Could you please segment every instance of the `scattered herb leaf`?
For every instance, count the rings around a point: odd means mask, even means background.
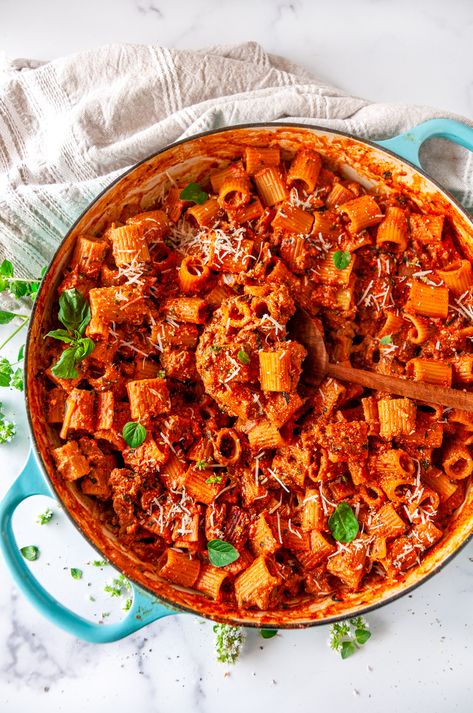
[[[276,629],[264,629],[264,628],[260,630],[260,635],[265,639],[270,639],[274,637],[278,634],[278,630]]]
[[[108,561],[106,560],[94,560],[92,563],[93,566],[98,567],[103,567],[108,565]]]
[[[144,426],[138,422],[127,422],[123,428],[122,434],[125,441],[129,447],[133,449],[139,447],[143,443],[145,439],[147,434],[146,430]]]
[[[40,552],[38,546],[26,546],[20,549],[20,551],[24,558],[29,561],[34,561],[38,559]]]
[[[243,349],[238,352],[237,357],[240,362],[245,365],[251,364],[250,363],[250,357]]]
[[[119,575],[119,576],[113,579],[111,584],[109,584],[104,587],[104,591],[112,597],[120,597],[130,591],[131,587],[129,580],[123,575]]]
[[[206,479],[205,483],[210,484],[221,484],[223,477],[223,475],[219,474],[215,474]]]
[[[72,578],[77,579],[75,580],[81,579],[83,575],[83,571],[81,569],[77,568],[71,568],[70,571]]]
[[[53,517],[53,512],[51,509],[47,508],[45,512],[40,514],[37,518],[36,522],[41,525],[44,525],[50,522]]]
[[[180,193],[180,199],[186,201],[193,202],[198,204],[202,204],[206,202],[209,196],[201,187],[198,183],[190,182]]]
[[[351,256],[350,252],[346,251],[336,250],[333,255],[333,262],[336,268],[340,270],[347,268],[351,261]]]
[[[341,542],[350,542],[356,538],[359,530],[359,524],[352,508],[347,502],[341,502],[329,518],[328,523],[329,528],[334,539]]]
[[[389,345],[393,343],[392,335],[386,335],[379,340],[381,345]]]
[[[207,461],[205,460],[198,460],[195,464],[195,468],[199,470],[205,470],[208,466]]]
[[[211,564],[217,567],[222,567],[231,564],[241,556],[234,546],[229,543],[219,539],[215,539],[210,541],[209,541],[207,546],[209,557]]]

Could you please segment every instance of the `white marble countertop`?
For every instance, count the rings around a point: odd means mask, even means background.
[[[345,662],[327,648],[327,627],[282,633],[266,642],[251,630],[239,663],[230,670],[214,661],[212,625],[187,614],[167,618],[122,641],[106,645],[92,645],[75,640],[43,619],[16,589],[2,561],[0,567],[0,711],[7,713],[55,711],[124,713],[136,707],[151,713],[211,713],[251,711],[263,706],[270,711],[300,713],[319,709],[337,712],[349,709],[388,713],[398,712],[465,713],[471,710],[473,649],[473,544],[468,545],[448,567],[414,593],[368,616],[373,635],[365,648]],[[161,0],[85,0],[63,3],[58,0],[2,0],[0,11],[0,49],[10,57],[52,58],[77,50],[111,42],[153,43],[190,48],[255,39],[270,51],[300,62],[319,76],[346,89],[375,100],[426,103],[473,118],[472,46],[473,6],[469,0],[441,1],[336,0],[321,3],[314,0],[273,1]],[[121,615],[122,602],[105,596],[102,586],[111,580],[111,572],[87,564],[97,556],[82,540],[59,508],[53,504],[54,518],[46,527],[35,522],[46,501],[34,497],[19,508],[14,526],[20,544],[38,544],[44,553],[34,566],[39,578],[66,604],[96,619],[111,611],[108,621]],[[0,499],[13,481],[27,453],[26,425],[21,396],[4,389],[0,398],[17,421],[19,434],[12,444],[1,447]],[[70,577],[69,567],[83,568],[84,578],[76,581]]]

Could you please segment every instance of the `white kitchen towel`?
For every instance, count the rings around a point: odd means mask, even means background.
[[[454,117],[447,112],[420,106],[374,103],[345,93],[324,83],[301,67],[267,53],[255,42],[240,45],[210,48],[198,51],[174,50],[157,46],[111,45],[44,63],[27,60],[5,61],[0,69],[0,257],[13,257],[20,275],[37,275],[76,218],[103,187],[131,165],[168,144],[204,130],[255,121],[295,120],[347,131],[362,138],[385,139],[432,117]],[[446,187],[453,189],[466,207],[473,207],[473,156],[450,143],[435,141],[425,151],[426,168],[432,168]]]

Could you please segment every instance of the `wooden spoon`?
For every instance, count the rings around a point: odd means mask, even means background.
[[[305,311],[298,309],[288,325],[291,336],[306,347],[308,353],[304,365],[304,377],[307,382],[315,385],[320,383],[325,376],[360,385],[368,388],[399,395],[422,401],[473,412],[473,393],[410,380],[394,376],[389,376],[366,370],[359,369],[339,364],[329,363],[323,335],[312,319]]]

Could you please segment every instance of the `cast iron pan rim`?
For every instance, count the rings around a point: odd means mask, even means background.
[[[25,401],[29,428],[32,439],[32,447],[40,463],[44,476],[60,501],[62,501],[48,472],[37,444],[29,406],[28,367],[31,333],[31,326],[35,319],[39,298],[46,278],[50,272],[52,263],[71,233],[96,202],[124,178],[145,163],[174,147],[207,136],[242,129],[269,129],[276,127],[289,129],[294,128],[312,130],[341,136],[365,144],[406,164],[437,187],[468,221],[473,226],[471,217],[455,197],[422,169],[389,149],[380,146],[373,141],[360,138],[349,133],[321,126],[296,122],[260,122],[240,124],[206,131],[172,143],[141,160],[125,171],[98,194],[72,225],[57,248],[42,281],[34,302],[27,334],[25,352]],[[250,628],[259,628],[264,627],[284,629],[299,629],[324,625],[365,614],[385,606],[408,594],[442,570],[473,538],[473,531],[455,550],[430,572],[425,575],[417,582],[380,602],[360,608],[355,612],[294,624],[267,625],[263,622],[250,622],[238,617],[232,619],[232,625]],[[131,576],[130,581],[159,601],[179,611],[186,612],[214,621],[227,622],[225,618],[200,612],[189,606],[179,604],[162,596],[158,597],[152,589],[147,586],[137,582]],[[64,511],[74,526],[95,550],[99,555],[105,555],[83,530],[79,523],[73,518],[68,508],[64,506]],[[292,611],[288,609],[279,611]]]

